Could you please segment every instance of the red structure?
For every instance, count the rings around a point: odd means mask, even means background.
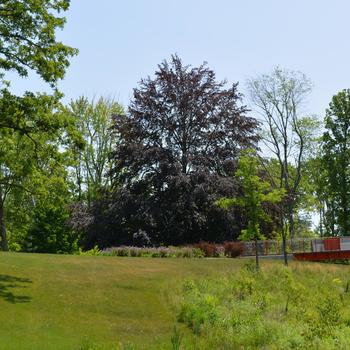
[[[350,259],[350,237],[334,237],[330,238],[313,240],[312,245],[312,252],[302,252],[293,254],[295,260],[304,261],[314,261],[337,260],[346,260]]]
[[[350,259],[350,251],[330,251],[328,252],[316,252],[294,253],[293,255],[295,260],[304,261],[315,261],[336,260],[346,260]]]
[[[339,237],[335,237],[333,238],[329,238],[324,240],[324,249],[327,251],[337,251],[341,250],[340,245],[340,239]]]

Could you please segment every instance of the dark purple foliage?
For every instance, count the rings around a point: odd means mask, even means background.
[[[145,231],[153,243],[178,244],[196,242],[200,240],[217,241],[230,240],[238,235],[243,225],[241,209],[225,211],[215,206],[215,201],[222,196],[233,196],[240,189],[233,177],[240,150],[249,147],[256,147],[258,140],[257,132],[258,122],[253,118],[247,116],[247,108],[241,105],[241,95],[237,90],[237,83],[226,89],[226,82],[216,82],[215,73],[204,64],[197,68],[184,65],[178,56],[172,56],[170,62],[165,61],[159,65],[154,79],[148,78],[141,81],[139,88],[134,89],[134,97],[129,107],[127,116],[114,116],[114,133],[118,142],[112,156],[113,166],[111,174],[114,179],[114,191],[111,196],[96,203],[93,209],[95,220],[89,231],[93,233],[90,244],[103,241],[102,246],[117,244],[129,244],[133,242],[133,234],[139,230]]]

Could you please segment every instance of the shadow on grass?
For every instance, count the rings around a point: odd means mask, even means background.
[[[26,303],[31,301],[33,299],[29,296],[21,295],[16,295],[9,290],[12,288],[26,288],[28,284],[33,282],[31,280],[27,278],[23,278],[9,275],[4,275],[0,274],[0,299],[3,299],[8,302],[13,304],[18,303]]]

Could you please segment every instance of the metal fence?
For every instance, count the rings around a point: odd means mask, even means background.
[[[283,245],[282,240],[265,240],[263,241],[258,241],[257,243],[258,251],[259,255],[279,255],[283,254]],[[286,247],[287,253],[306,252],[312,252],[312,242],[316,239],[312,238],[295,238],[292,240],[288,239],[286,242]],[[255,255],[255,241],[250,241],[248,242],[242,242],[244,247],[242,256],[250,256]]]

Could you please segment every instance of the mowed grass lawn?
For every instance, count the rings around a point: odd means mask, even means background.
[[[176,320],[167,300],[167,292],[187,278],[198,278],[225,274],[239,269],[246,259],[191,259],[127,258],[92,256],[80,256],[10,253],[0,253],[0,349],[13,350],[25,349],[42,350],[56,349],[65,350],[79,349],[84,342],[96,344],[106,349],[118,343],[132,343],[145,349],[152,349],[161,344],[170,344],[170,340]],[[180,325],[181,331],[191,333]]]

